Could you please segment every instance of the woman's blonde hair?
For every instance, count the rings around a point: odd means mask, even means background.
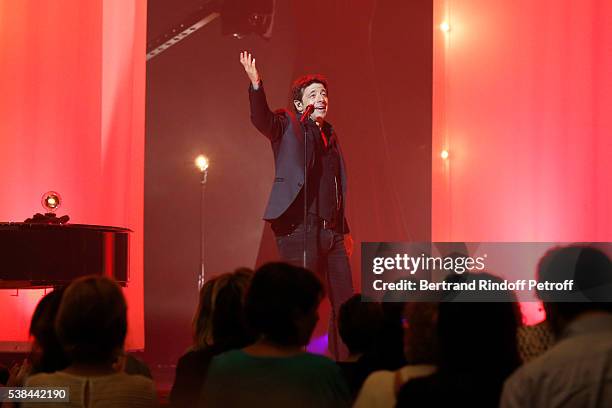
[[[205,283],[200,291],[199,302],[192,322],[193,330],[193,338],[194,348],[198,349],[211,346],[220,340],[219,330],[215,330],[215,321],[220,321],[215,316],[219,309],[218,300],[220,293],[231,287],[233,294],[239,296],[237,300],[235,296],[231,299],[223,299],[223,301],[232,301],[240,303],[234,306],[241,309],[244,303],[244,299],[254,271],[247,268],[240,268],[231,273],[225,273],[215,277]],[[240,324],[243,322],[232,322],[232,324]],[[225,304],[223,308],[225,312],[227,308]]]

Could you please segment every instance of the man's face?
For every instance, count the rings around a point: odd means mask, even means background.
[[[308,105],[312,104],[315,108],[310,118],[315,121],[324,119],[327,113],[328,107],[328,102],[327,91],[322,83],[312,83],[304,89],[302,99],[302,101],[294,101],[296,108],[299,112],[303,112]]]

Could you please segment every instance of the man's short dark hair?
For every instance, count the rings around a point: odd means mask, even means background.
[[[599,310],[608,311],[612,310],[612,303],[610,303],[610,290],[612,290],[612,263],[606,254],[597,248],[584,245],[572,245],[564,247],[557,247],[550,250],[540,259],[538,266],[538,282],[556,282],[561,283],[567,280],[574,280],[574,289],[570,292],[552,290],[548,291],[540,290],[538,294],[542,301],[554,304],[557,313],[569,320],[584,312],[592,310]]]
[[[375,341],[379,335],[380,330],[382,329],[383,315],[382,309],[380,303],[363,299],[361,294],[355,294],[350,298],[340,307],[338,319],[338,326],[339,334],[349,350],[351,354],[363,353],[373,348]]]
[[[87,276],[76,280],[67,287],[63,295],[55,324],[56,332],[67,354],[75,362],[102,363],[113,361],[123,346],[127,331],[127,309],[126,302],[121,289],[117,283],[110,279],[102,276]]]
[[[264,265],[256,271],[247,294],[245,307],[247,321],[252,330],[259,336],[263,335],[269,340],[281,345],[301,345],[302,340],[295,320],[314,311],[318,306],[324,294],[324,288],[318,277],[308,270],[303,268],[284,263],[269,263]]]
[[[291,89],[291,93],[292,101],[299,100],[297,101],[302,101],[304,89],[314,83],[319,83],[323,85],[328,92],[328,83],[327,78],[320,74],[310,74],[297,78],[293,83]]]

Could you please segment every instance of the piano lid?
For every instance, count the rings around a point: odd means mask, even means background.
[[[93,274],[105,275],[113,278],[125,286],[129,280],[129,235],[132,231],[126,228],[107,226],[76,224],[42,224],[14,222],[0,223],[0,289],[35,288],[65,285],[77,277]]]

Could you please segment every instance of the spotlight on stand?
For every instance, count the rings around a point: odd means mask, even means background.
[[[225,0],[222,5],[221,10],[221,29],[223,35],[229,35],[237,39],[241,39],[252,33],[259,35],[267,39],[271,38],[276,0]]]
[[[200,182],[201,189],[200,192],[200,204],[199,208],[200,228],[200,268],[197,278],[198,291],[201,289],[205,282],[205,273],[204,250],[204,203],[205,205],[204,197],[209,165],[210,163],[208,158],[205,155],[201,154],[195,158],[195,167],[199,170],[201,175]]]
[[[41,205],[46,210],[44,214],[37,213],[31,218],[27,219],[23,222],[27,223],[50,224],[64,224],[69,221],[69,216],[65,215],[58,218],[55,213],[61,205],[63,201],[59,193],[52,191],[48,191],[41,196]]]
[[[209,161],[207,157],[203,155],[200,155],[196,157],[195,162],[196,167],[203,173],[208,169],[209,165]]]

